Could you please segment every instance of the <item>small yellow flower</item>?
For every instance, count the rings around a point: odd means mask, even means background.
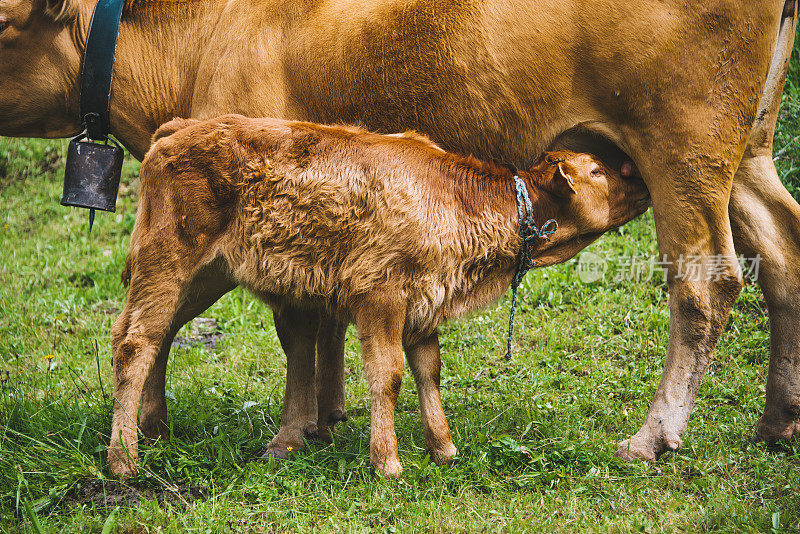
[[[54,354],[49,354],[44,356],[44,358],[48,360],[52,360],[55,356]]]
[[[287,446],[287,451],[292,451],[293,449],[293,447],[291,446]]]

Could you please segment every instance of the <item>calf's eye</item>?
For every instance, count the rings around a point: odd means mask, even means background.
[[[7,21],[0,20],[0,33],[2,33],[6,30],[9,25],[9,22]]]

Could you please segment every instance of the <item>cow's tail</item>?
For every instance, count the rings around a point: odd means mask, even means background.
[[[789,67],[798,19],[798,0],[786,0],[777,37],[777,41],[769,72],[749,142],[750,148],[771,148],[772,141],[780,107],[783,90]]]

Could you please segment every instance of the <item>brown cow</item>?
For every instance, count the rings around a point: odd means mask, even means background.
[[[404,349],[417,384],[427,447],[434,462],[449,462],[456,453],[440,401],[438,325],[500,297],[516,273],[521,244],[514,179],[507,168],[447,153],[418,135],[382,136],[354,128],[229,115],[206,121],[174,120],[158,130],[155,143],[142,163],[140,200],[124,276],[130,283],[127,303],[113,328],[115,406],[109,460],[112,472],[124,475],[136,470],[137,430],[132,414],[138,414],[142,387],[168,333],[194,317],[184,306],[187,296],[213,302],[223,288],[242,284],[275,309],[323,310],[357,326],[371,398],[371,461],[379,472],[395,477],[401,474],[394,428],[394,409],[402,378],[402,357]],[[606,231],[629,221],[649,207],[648,191],[640,179],[624,179],[591,156],[562,151],[544,155],[530,171],[518,173],[530,195],[535,222],[556,219],[559,228],[547,239],[534,239],[529,252],[538,267],[565,261]],[[316,434],[315,418],[303,422],[304,433]],[[313,387],[300,387],[313,403]]]
[[[136,157],[142,157],[157,126],[175,116],[206,118],[230,112],[327,122],[361,123],[378,132],[420,130],[448,150],[529,167],[541,151],[559,147],[597,154],[613,169],[626,157],[635,162],[652,194],[660,252],[675,260],[682,254],[725,259],[725,278],[695,282],[670,276],[671,334],[661,381],[643,427],[617,450],[623,457],[653,459],[666,450],[679,448],[703,375],[741,283],[735,252],[762,256],[759,281],[769,307],[772,332],[766,403],[757,432],[767,440],[792,438],[800,408],[800,272],[800,209],[781,184],[771,159],[772,137],[796,25],[796,0],[662,0],[529,0],[514,2],[491,0],[191,0],[176,2],[139,2],[123,14],[111,101],[111,129]],[[77,132],[78,77],[93,0],[2,0],[0,7],[0,131],[4,135],[67,136]],[[320,387],[317,414],[321,432],[343,413],[342,358],[343,328],[332,321],[297,323],[278,315],[275,326],[294,340],[289,351],[314,351],[317,332],[317,376],[330,378],[332,387]],[[167,414],[163,391],[167,350],[163,348],[147,381],[142,406],[142,431],[157,436]],[[292,365],[308,358],[292,357],[287,370],[287,385],[312,382],[313,370]],[[287,389],[286,414],[314,414],[314,407]],[[289,432],[299,437],[297,425],[272,442],[276,452]]]

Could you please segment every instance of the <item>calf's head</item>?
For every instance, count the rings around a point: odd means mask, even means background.
[[[591,154],[558,151],[546,153],[539,158],[531,170],[531,181],[544,193],[540,199],[543,212],[558,222],[558,229],[549,242],[543,242],[534,255],[537,265],[544,266],[566,261],[607,231],[622,225],[646,211],[650,204],[649,193],[643,181],[634,170],[623,177],[619,171],[612,170]]]

